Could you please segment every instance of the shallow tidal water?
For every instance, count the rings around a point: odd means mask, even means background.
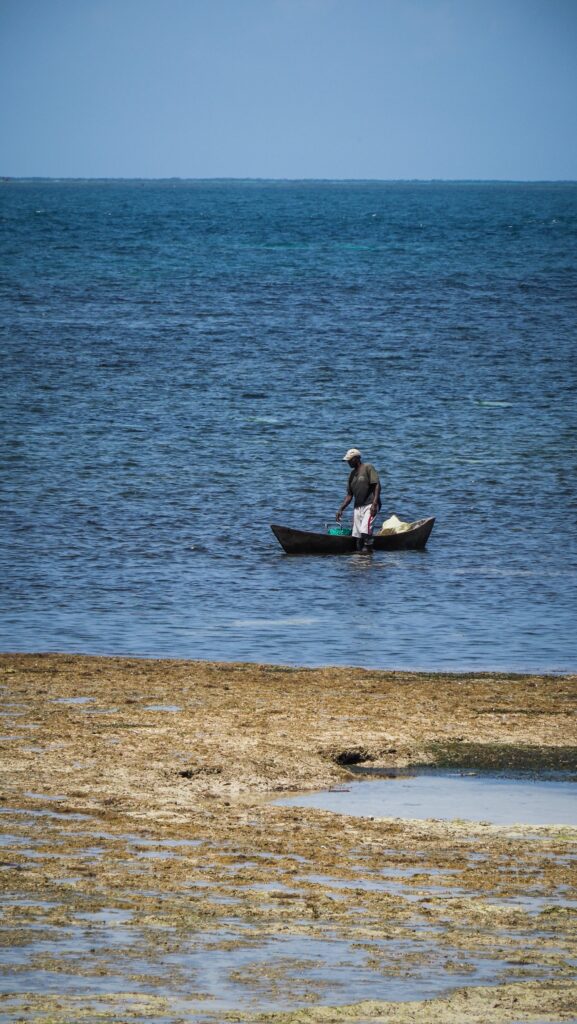
[[[366,771],[371,753],[386,749],[414,761],[427,746],[432,718],[440,736],[492,736],[491,755],[541,756],[544,764],[570,764],[574,679],[447,679],[442,691],[428,677],[400,680],[345,671],[293,672],[267,666],[132,662],[52,655],[23,657],[2,655],[6,733],[0,826],[0,876],[4,896],[0,914],[0,1019],[38,1021],[188,1021],[209,1024],[240,1014],[253,1021],[275,1012],[291,1014],[316,1006],[320,1016],[359,1000],[392,1000],[391,1017],[415,1016],[406,1001],[434,999],[434,1006],[422,1004],[422,1019],[464,1020],[455,1003],[479,1001],[490,1008],[479,1020],[532,1019],[545,1007],[573,1008],[568,986],[577,966],[575,939],[575,826],[543,827],[517,825],[494,829],[465,821],[413,821],[414,808],[406,794],[397,820],[329,813],[275,803],[288,784],[319,787],[343,776],[334,763]],[[363,784],[351,781],[343,798],[356,800]],[[351,745],[355,736],[366,742],[363,756]],[[469,803],[478,817],[479,797],[469,793]],[[433,788],[442,792],[444,777],[436,776]]]
[[[337,1006],[369,999],[398,1002],[439,997],[465,985],[496,985],[514,975],[518,955],[548,942],[549,952],[557,914],[574,905],[563,892],[536,896],[537,876],[528,895],[490,895],[458,884],[456,867],[432,867],[420,851],[400,855],[383,847],[379,871],[369,870],[362,863],[348,864],[343,878],[333,859],[333,875],[321,875],[305,857],[295,857],[289,886],[278,881],[286,876],[287,858],[267,852],[235,858],[233,843],[220,850],[216,844],[180,839],[145,839],[141,835],[104,832],[89,816],[78,816],[61,832],[55,814],[5,808],[2,816],[10,822],[4,836],[0,870],[8,885],[0,920],[0,968],[1,1020],[41,1019],[53,1008],[53,1020],[81,1019],[80,1005],[90,1021],[116,1006],[116,1019],[142,1021],[152,1016],[146,999],[159,1000],[154,1020],[188,1020],[208,1024],[232,1013],[258,1014],[323,1005]],[[496,919],[481,925],[472,949],[443,939],[452,900],[469,900],[474,896],[494,909]],[[370,899],[394,898],[396,911],[385,929],[375,928]],[[114,874],[114,891],[85,885],[102,867]],[[17,864],[19,875],[40,884],[19,893],[10,888],[11,871]],[[343,932],[335,909],[345,901],[352,901],[351,916]],[[324,912],[318,919],[310,916],[310,900],[322,893]],[[531,971],[541,978],[553,973],[554,963]],[[254,869],[273,876],[269,882],[254,882]],[[43,1000],[38,1017],[30,1003],[36,996]],[[161,869],[144,854],[167,858]],[[442,906],[441,923],[432,914],[439,900]],[[488,926],[495,949],[483,941]],[[74,864],[75,876],[62,874]],[[128,871],[121,886],[118,871]],[[38,882],[43,872],[47,888]],[[485,860],[476,850],[470,856]]]
[[[279,802],[285,805],[309,807],[362,817],[398,817],[406,819],[435,819],[481,821],[499,825],[577,825],[577,782],[569,781],[515,778],[455,773],[418,774],[353,782],[349,787],[339,787],[324,792],[299,795]]]
[[[355,664],[388,668],[565,671],[576,670],[577,561],[575,472],[577,465],[577,364],[574,329],[577,306],[577,185],[463,183],[71,182],[11,181],[0,184],[3,499],[0,507],[1,649],[74,651],[302,664]],[[434,514],[438,520],[426,551],[329,558],[286,558],[269,530],[270,521],[323,531],[344,495],[347,468],[340,459],[353,444],[382,472],[384,514],[411,520]]]

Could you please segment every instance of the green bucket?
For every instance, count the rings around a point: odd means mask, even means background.
[[[342,526],[338,525],[332,525],[328,527],[328,534],[334,536],[351,536],[352,532],[352,528],[344,526]]]

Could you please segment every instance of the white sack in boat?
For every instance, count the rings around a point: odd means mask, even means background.
[[[385,520],[382,525],[378,535],[388,535],[401,533],[411,529],[414,524],[412,523],[401,521],[394,513],[389,519]]]

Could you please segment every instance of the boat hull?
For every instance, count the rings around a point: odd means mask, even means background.
[[[341,536],[298,530],[271,523],[271,529],[286,554],[330,555],[351,553],[357,551],[356,540],[351,536]],[[434,516],[416,522],[410,530],[401,533],[382,536],[377,534],[373,535],[373,551],[388,551],[424,548],[430,535],[435,521]]]

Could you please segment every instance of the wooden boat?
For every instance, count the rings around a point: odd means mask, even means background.
[[[357,551],[356,540],[350,535],[335,535],[304,531],[278,525],[271,524],[271,529],[282,547],[287,554],[342,554]],[[431,517],[414,522],[410,529],[400,533],[383,535],[373,534],[373,551],[388,551],[424,548],[435,523],[435,518]]]

